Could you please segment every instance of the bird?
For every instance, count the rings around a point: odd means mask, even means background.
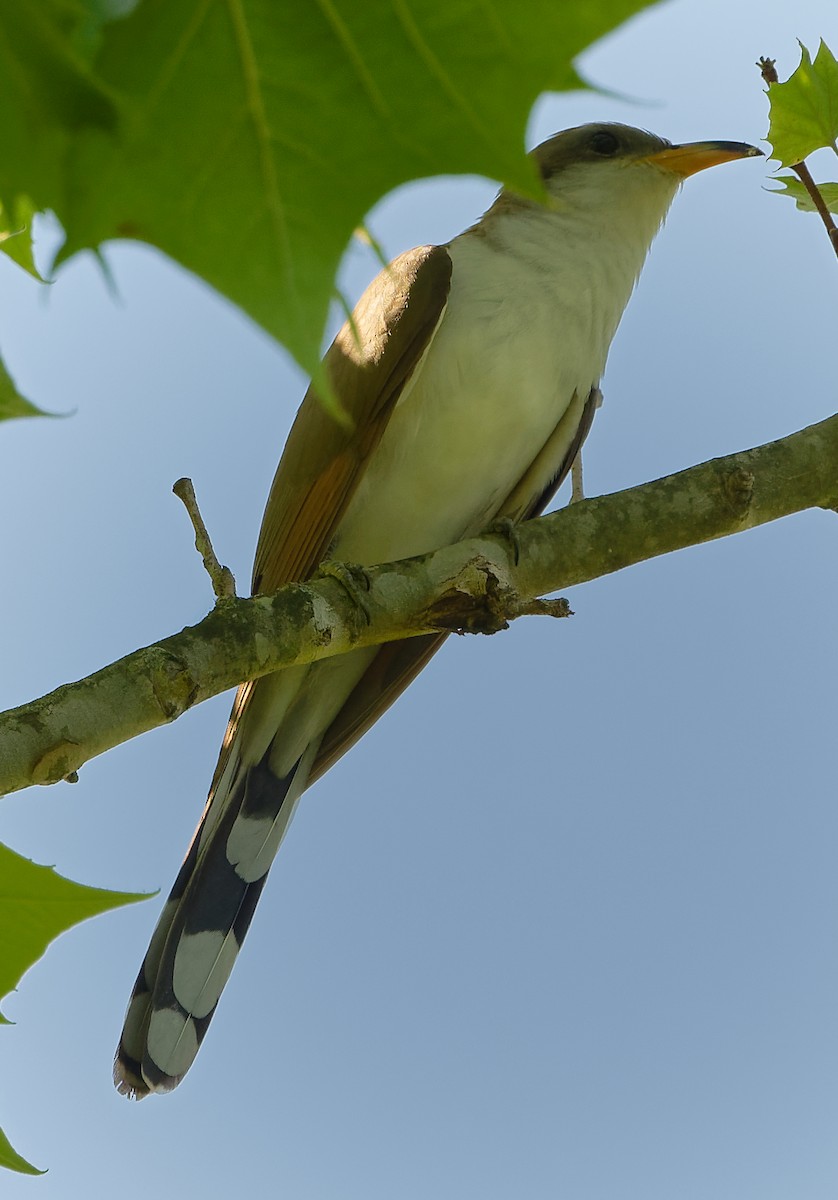
[[[647,255],[683,180],[703,168],[761,154],[747,142],[713,141],[677,144],[643,130],[615,123],[595,123],[560,131],[530,152],[544,189],[541,199],[502,189],[480,220],[444,245],[423,245],[400,255],[372,281],[325,355],[324,368],[346,419],[339,422],[310,385],[290,432],[271,488],[255,556],[251,590],[258,595],[313,576],[325,559],[366,566],[424,554],[504,522],[514,525],[543,511],[570,469],[591,426],[609,348]],[[132,994],[114,1063],[114,1084],[130,1099],[170,1091],[183,1079],[201,1045],[300,796],[368,729],[429,661],[446,635],[431,634],[283,670],[239,686],[206,805],[149,945]]]

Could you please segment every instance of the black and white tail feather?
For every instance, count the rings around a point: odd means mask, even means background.
[[[156,927],[133,990],[114,1064],[114,1081],[120,1093],[134,1099],[175,1089],[197,1054],[240,949],[270,869],[303,791],[322,768],[317,757],[327,729],[376,653],[358,651],[305,668],[292,668],[262,681],[262,706],[250,704],[252,683],[239,690],[215,778],[205,810]],[[572,415],[572,432],[554,475],[541,493],[511,510],[516,521],[541,513],[564,478],[587,435],[602,395],[595,386]],[[386,696],[389,704],[440,645],[444,635],[394,645],[418,651],[412,668],[396,658],[398,683]],[[270,733],[263,713],[267,711],[276,717]],[[253,758],[241,761],[243,742]]]
[[[176,1087],[196,1056],[242,944],[274,858],[307,780],[312,754],[306,753],[282,779],[270,770],[270,745],[261,760],[251,767],[224,772],[234,776],[228,786],[223,778],[210,798],[153,935],[132,994],[114,1064],[114,1081],[121,1094],[138,1099],[152,1092],[167,1092]]]

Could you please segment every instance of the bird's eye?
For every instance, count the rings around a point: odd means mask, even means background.
[[[619,148],[619,141],[613,133],[603,130],[594,133],[591,137],[589,143],[590,148],[594,153],[605,156],[611,156],[616,154]]]

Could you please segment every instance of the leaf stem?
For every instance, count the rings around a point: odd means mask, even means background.
[[[807,191],[823,221],[835,253],[838,255],[838,229],[832,215],[823,198],[817,185],[814,181],[804,161],[791,165],[791,169],[797,174]]]

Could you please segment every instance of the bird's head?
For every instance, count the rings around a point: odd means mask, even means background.
[[[560,210],[580,208],[593,215],[601,210],[606,216],[616,208],[646,210],[656,225],[660,223],[681,183],[689,176],[708,167],[738,159],[762,155],[758,149],[745,143],[726,141],[708,141],[676,145],[647,131],[616,123],[597,123],[575,127],[556,134],[539,145],[532,153],[547,190],[550,206]]]

